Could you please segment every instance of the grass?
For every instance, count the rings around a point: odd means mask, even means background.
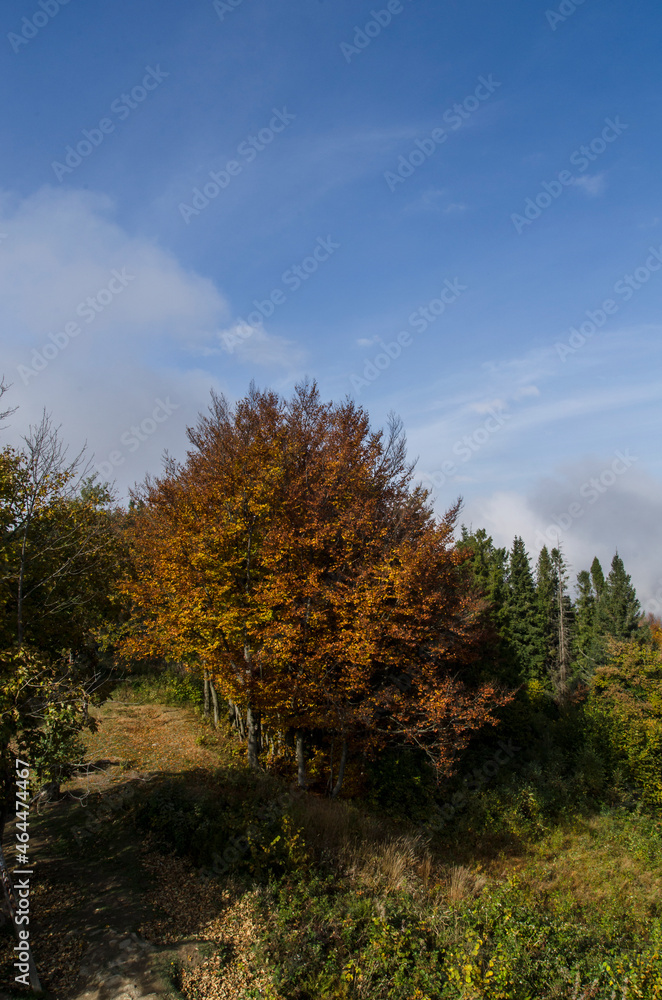
[[[238,782],[229,770],[220,779],[225,803],[224,820],[235,817],[226,835],[235,837],[252,823],[264,802],[281,800],[282,806],[235,857],[223,873],[224,903],[207,934],[213,946],[210,957],[178,974],[177,985],[185,998],[265,996],[277,1000],[335,1000],[344,996],[377,1000],[576,1000],[662,997],[662,930],[659,905],[662,884],[661,823],[655,817],[617,807],[551,824],[550,831],[495,857],[491,834],[476,833],[463,847],[463,860],[413,827],[389,821],[352,803],[294,794],[284,802],[282,784],[266,775],[243,774]],[[235,993],[222,993],[222,984],[232,982]],[[261,993],[251,992],[259,979]]]
[[[149,704],[159,704],[167,706],[182,706],[187,705],[198,707],[202,705],[203,696],[201,683],[192,675],[173,669],[152,674],[131,676],[121,681],[112,692],[111,699],[123,703],[140,705]]]
[[[253,946],[232,948],[237,931],[221,912],[214,935],[223,945],[203,966],[189,968],[179,986],[186,998],[225,996],[212,988],[242,970],[246,977],[236,997],[252,997],[249,974],[261,977],[261,995],[278,1000],[335,1000],[352,997],[376,1000],[620,1000],[624,997],[662,998],[662,863],[660,819],[643,811],[616,805],[527,826],[498,841],[489,827],[471,831],[463,823],[461,845],[452,830],[437,838],[426,836],[423,829],[373,812],[353,803],[293,794],[264,837],[255,837],[222,876],[230,897],[229,913],[239,906],[252,927]],[[277,800],[283,786],[267,776],[246,776],[234,789],[232,813],[246,823],[265,799]]]
[[[409,798],[400,811],[357,800],[334,800],[301,792],[276,775],[250,772],[238,758],[235,738],[204,726],[194,711],[140,701],[158,688],[135,684],[133,701],[124,688],[103,708],[100,732],[88,737],[91,757],[118,761],[106,773],[93,775],[87,807],[63,804],[42,817],[54,862],[81,860],[81,835],[85,859],[79,885],[70,886],[64,869],[52,883],[64,889],[53,905],[53,919],[78,920],[77,912],[107,924],[130,909],[141,933],[164,951],[160,958],[171,982],[171,996],[188,1000],[543,1000],[662,1000],[662,821],[635,800],[607,788],[602,800],[576,792],[586,780],[565,781],[559,770],[539,775],[520,763],[479,789],[440,831],[408,819]],[[89,836],[80,833],[83,813],[97,823]],[[103,891],[117,875],[120,888]]]

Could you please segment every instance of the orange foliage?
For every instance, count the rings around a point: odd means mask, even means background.
[[[448,771],[473,730],[492,720],[492,710],[510,697],[488,685],[477,690],[462,683],[462,670],[474,660],[480,639],[479,600],[464,588],[458,571],[461,560],[452,538],[460,502],[437,524],[422,488],[414,488],[399,424],[393,420],[388,434],[371,432],[367,414],[351,402],[321,404],[316,386],[298,386],[290,402],[254,389],[231,411],[225,400],[214,396],[210,412],[188,433],[193,447],[184,466],[167,465],[163,478],[145,483],[132,532],[136,574],[126,587],[134,603],[134,627],[126,649],[141,655],[162,654],[205,663],[225,696],[266,716],[274,728],[296,727],[321,729],[373,745],[396,734],[425,748],[442,771]]]

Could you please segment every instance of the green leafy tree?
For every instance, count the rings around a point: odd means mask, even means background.
[[[0,453],[0,677],[2,719],[0,729],[0,812],[11,802],[12,756],[18,748],[35,755],[31,759],[36,779],[57,784],[66,773],[67,763],[78,755],[77,733],[89,723],[90,665],[96,667],[97,635],[113,610],[111,595],[122,549],[115,513],[110,510],[111,495],[89,478],[81,454],[71,460],[46,414],[39,425],[29,431],[23,450],[4,448]]]
[[[7,448],[0,452],[0,594],[3,602],[0,617],[0,648],[24,644],[54,656],[66,648],[75,654],[90,644],[92,632],[112,613],[110,598],[113,578],[118,575],[121,547],[117,513],[111,509],[112,498],[107,488],[95,483],[81,453],[71,459],[46,414],[38,426],[30,429],[23,450]]]
[[[591,737],[597,751],[610,769],[620,769],[641,788],[644,800],[658,808],[662,803],[662,698],[660,694],[662,678],[662,630],[654,624],[651,628],[651,643],[643,643],[634,637],[624,640],[607,638],[608,663],[597,668],[593,677],[587,711]]]

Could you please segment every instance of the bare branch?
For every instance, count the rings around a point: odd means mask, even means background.
[[[0,400],[11,387],[11,383],[6,383],[3,375],[0,379]],[[15,412],[19,407],[14,407],[3,411],[0,409],[0,421],[4,420]]]

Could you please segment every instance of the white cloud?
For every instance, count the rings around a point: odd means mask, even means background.
[[[590,197],[595,197],[601,195],[606,189],[606,181],[604,173],[594,175],[585,175],[573,178],[571,183],[582,190]]]
[[[261,326],[252,326],[244,322],[238,322],[218,334],[223,350],[230,354],[235,354],[240,361],[247,363],[286,368],[293,374],[293,369],[299,368],[306,358],[306,352],[291,341],[269,333]]]
[[[494,409],[499,410],[503,410],[507,408],[507,401],[502,398],[495,398],[487,400],[473,403],[471,403],[468,408],[469,410],[480,415],[488,414]]]
[[[106,463],[111,452],[121,453],[114,470],[121,488],[157,468],[164,448],[182,454],[186,444],[186,427],[207,404],[210,387],[228,391],[225,376],[237,362],[210,357],[209,370],[201,357],[218,347],[218,332],[231,318],[226,298],[213,281],[183,267],[174,255],[149,238],[132,234],[115,222],[113,203],[101,194],[46,188],[23,200],[0,194],[0,231],[8,234],[0,246],[0,328],[3,344],[2,373],[12,385],[6,404],[19,407],[2,435],[15,444],[46,408],[61,425],[63,438],[77,450],[86,440],[97,461]],[[134,448],[121,443],[123,433],[149,419],[158,399],[174,403],[168,418]],[[276,363],[281,341],[274,347],[258,337],[252,350]],[[80,331],[74,336],[65,336],[67,323]],[[91,296],[96,308],[86,302]]]
[[[538,387],[534,385],[526,385],[521,388],[515,392],[515,399],[530,397],[540,397],[540,391]]]
[[[0,219],[0,228],[5,228],[10,237],[0,249],[0,324],[5,340],[23,347],[27,355],[67,322],[81,321],[78,305],[107,286],[114,270],[132,275],[123,293],[93,321],[94,338],[100,341],[102,333],[112,329],[114,338],[140,340],[169,337],[185,344],[199,338],[207,338],[228,312],[226,300],[211,280],[185,270],[172,255],[152,241],[128,234],[113,221],[113,205],[106,197],[78,191],[56,191],[47,187],[16,205]],[[70,353],[79,345],[72,342]]]
[[[449,200],[449,192],[445,189],[431,188],[424,191],[415,199],[406,205],[403,210],[403,214],[413,214],[421,212],[427,212],[447,214],[462,214],[469,208],[464,202]]]
[[[606,573],[616,550],[620,553],[637,589],[640,600],[645,604],[662,585],[662,567],[651,548],[651,541],[659,532],[659,512],[662,506],[662,484],[640,467],[643,457],[627,449],[620,449],[611,454],[591,456],[569,463],[543,479],[527,492],[497,491],[469,502],[463,513],[463,520],[475,528],[484,527],[498,545],[510,547],[515,535],[522,535],[534,564],[542,544],[552,546],[561,541],[565,555],[572,568],[572,581],[581,569],[587,569],[597,554]]]

